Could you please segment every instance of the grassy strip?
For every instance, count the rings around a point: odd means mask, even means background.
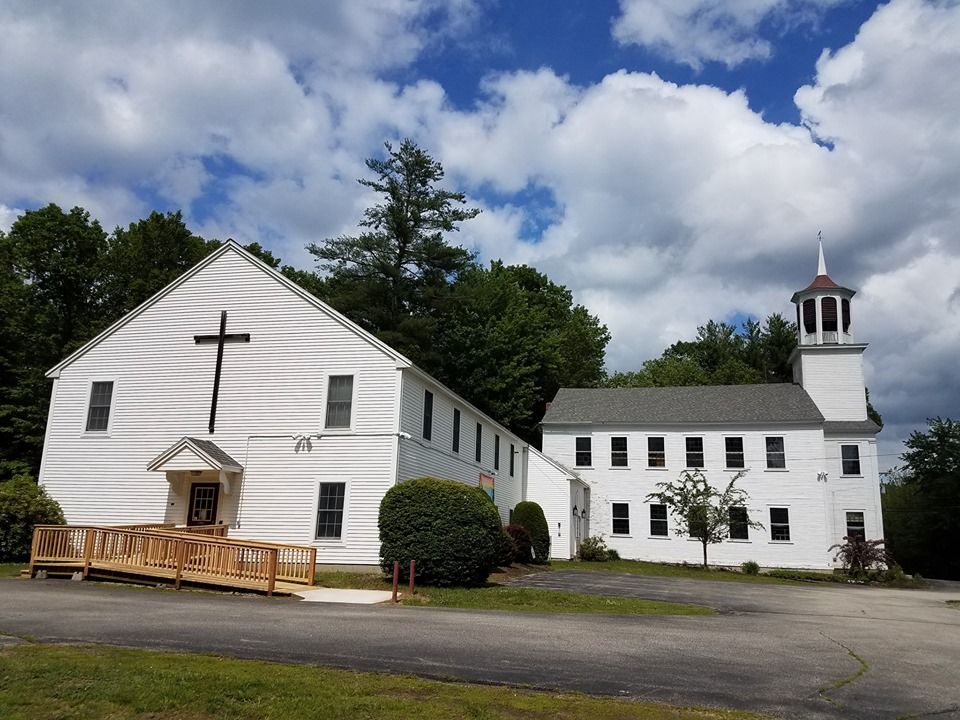
[[[710,580],[766,584],[793,584],[790,580],[765,574],[753,575],[717,568],[705,569],[699,566],[624,560],[600,562],[568,561],[553,560],[549,567],[554,570],[576,570],[625,573],[643,575],[669,577],[681,577]]]
[[[556,718],[563,720],[588,717],[598,720],[744,720],[761,716],[743,712],[702,708],[686,708],[612,698],[596,698],[582,695],[547,693],[504,687],[464,685],[400,676],[212,657],[104,647],[80,647],[29,645],[0,652],[0,717],[12,720],[63,720],[157,718],[172,720],[324,719],[347,718],[362,720],[477,718]]]
[[[425,605],[439,607],[556,613],[581,613],[627,615],[707,615],[715,613],[712,609],[703,606],[638,599],[591,595],[572,592],[494,585],[477,588],[446,588],[419,586],[414,597],[402,597],[401,602],[406,605]],[[317,574],[317,585],[325,587],[390,590],[390,583],[378,574],[339,572],[323,572]]]
[[[29,566],[24,563],[0,563],[0,578],[9,577],[19,577],[21,570],[25,569]]]

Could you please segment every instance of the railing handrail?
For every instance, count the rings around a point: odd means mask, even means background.
[[[158,535],[167,536],[171,535],[199,537],[206,541],[271,549],[273,548],[299,550],[310,550],[312,546],[304,545],[296,545],[256,540],[249,540],[196,533],[172,531],[167,529],[135,530],[129,529],[119,526],[85,524],[83,525],[36,525],[35,529],[43,528],[64,529],[94,529],[146,535]]]
[[[96,562],[116,563],[131,568],[130,572],[164,569],[170,571],[166,548],[176,548],[176,587],[185,573],[197,579],[228,585],[236,585],[238,579],[248,582],[265,583],[268,594],[272,594],[277,579],[313,585],[316,557],[316,547],[240,540],[202,533],[176,532],[169,529],[137,530],[114,526],[88,525],[37,525],[34,530],[31,558],[31,569],[38,563],[54,563],[58,561],[83,562],[84,576]],[[256,553],[253,560],[239,553],[245,550]],[[60,540],[50,539],[40,542],[44,534],[48,537],[67,536]],[[214,565],[210,564],[210,557],[217,558]],[[190,567],[184,568],[184,562],[189,560]],[[140,540],[133,545],[129,544],[136,539]]]

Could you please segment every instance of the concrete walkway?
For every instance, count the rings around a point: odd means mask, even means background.
[[[377,604],[392,600],[392,591],[387,591],[352,589],[324,588],[318,588],[291,593],[306,602],[354,604]]]

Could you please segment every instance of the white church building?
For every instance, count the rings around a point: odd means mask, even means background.
[[[518,501],[534,500],[543,507],[551,532],[551,556],[570,559],[586,536],[599,533],[626,558],[697,561],[698,547],[677,536],[666,508],[645,501],[657,481],[674,478],[685,468],[702,468],[714,483],[743,468],[751,469],[743,483],[751,498],[750,512],[766,529],[744,531],[711,552],[713,562],[737,564],[749,558],[768,566],[827,567],[832,563],[826,548],[848,533],[882,538],[874,424],[867,419],[861,358],[865,345],[854,343],[850,330],[850,291],[833,284],[823,268],[814,283],[794,296],[802,325],[794,363],[795,384],[696,388],[561,389],[545,416],[542,454],[358,326],[230,241],[49,371],[53,386],[39,479],[73,524],[225,524],[233,537],[316,546],[318,564],[371,566],[379,562],[378,510],[383,495],[393,484],[422,475],[446,478],[485,488],[505,521]]]
[[[646,499],[658,482],[675,480],[683,470],[700,470],[714,487],[723,487],[736,472],[748,471],[737,485],[749,492],[749,507],[732,509],[730,539],[709,549],[710,563],[734,565],[750,559],[769,567],[832,568],[834,554],[827,549],[847,536],[883,538],[876,434],[881,429],[868,418],[862,356],[867,345],[853,340],[850,303],[855,291],[837,285],[827,274],[821,246],[818,273],[812,284],[792,296],[797,308],[799,343],[792,356],[794,383],[728,386],[596,389],[560,389],[543,418],[543,452],[588,483],[592,533],[600,535],[625,558],[697,563],[702,552],[698,541],[680,535],[668,507]],[[745,513],[764,528],[749,528],[743,521]]]
[[[383,494],[398,481],[429,475],[485,487],[507,523],[510,510],[523,498],[529,449],[527,443],[413,365],[410,361],[230,241],[48,372],[53,387],[39,480],[62,507],[69,524],[132,524],[136,523],[227,524],[235,537],[316,546],[318,564],[375,565],[379,560],[378,510]]]

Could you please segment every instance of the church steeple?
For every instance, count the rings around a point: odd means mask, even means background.
[[[794,293],[792,299],[797,308],[798,344],[791,356],[794,382],[801,385],[814,401],[827,422],[867,421],[862,355],[867,346],[854,341],[851,329],[851,300],[856,292],[835,283],[827,273],[822,241],[818,236],[818,258],[817,275],[807,287]]]
[[[798,341],[800,345],[816,345],[849,344],[854,342],[850,329],[851,323],[851,300],[856,291],[841,286],[834,282],[827,273],[822,240],[818,233],[818,263],[817,274],[813,281],[804,289],[794,293],[792,300],[797,306]]]

